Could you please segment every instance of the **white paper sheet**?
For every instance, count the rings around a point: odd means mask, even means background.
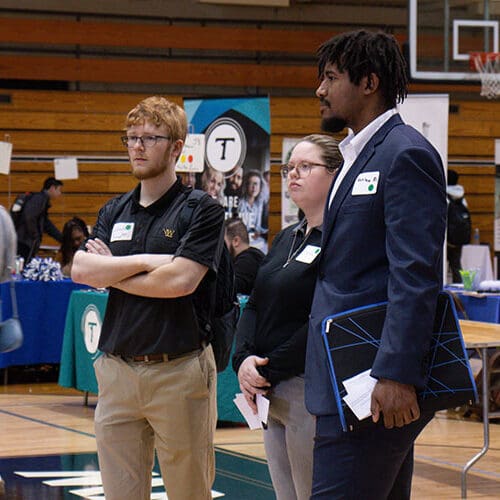
[[[175,168],[176,172],[203,172],[204,168],[205,152],[205,134],[190,134],[187,135],[184,146]]]
[[[269,400],[263,396],[259,394],[256,397],[257,409],[258,413],[254,415],[253,411],[242,393],[237,393],[233,401],[245,419],[251,430],[263,428],[267,425],[269,406]]]
[[[354,376],[342,382],[348,394],[343,399],[359,420],[363,420],[371,415],[371,395],[378,380],[370,376],[371,368]]]
[[[12,151],[12,143],[0,141],[0,174],[9,175],[10,171],[10,166]]]
[[[65,158],[54,158],[54,164],[55,176],[57,180],[74,179],[78,179],[78,171],[77,158],[73,157],[69,157]]]

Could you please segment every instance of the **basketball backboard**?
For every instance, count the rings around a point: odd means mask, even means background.
[[[500,8],[500,0],[409,0],[409,42],[410,74],[413,79],[430,80],[480,81],[479,73],[470,65],[470,52],[499,52]]]

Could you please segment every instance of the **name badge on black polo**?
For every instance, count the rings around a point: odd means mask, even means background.
[[[128,241],[132,240],[133,232],[135,223],[131,222],[120,222],[114,224],[111,235],[110,242],[119,241]]]
[[[302,251],[296,258],[297,261],[308,264],[311,264],[321,252],[321,248],[319,246],[311,245],[307,245]]]

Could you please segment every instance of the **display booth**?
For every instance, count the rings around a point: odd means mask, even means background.
[[[60,359],[59,385],[77,389],[84,392],[86,402],[88,393],[98,394],[98,387],[93,366],[94,361],[102,354],[97,348],[109,293],[93,290],[77,290],[72,293],[68,305],[64,330],[64,337]],[[218,421],[243,422],[243,418],[233,403],[234,396],[239,390],[238,381],[230,363],[225,370],[218,374],[217,385]]]

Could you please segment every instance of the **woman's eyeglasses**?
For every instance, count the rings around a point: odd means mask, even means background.
[[[324,164],[308,162],[303,162],[296,165],[288,164],[282,165],[280,170],[283,178],[286,179],[291,172],[295,169],[297,173],[300,177],[306,177],[310,174],[311,170],[315,167],[332,168],[329,166]]]

